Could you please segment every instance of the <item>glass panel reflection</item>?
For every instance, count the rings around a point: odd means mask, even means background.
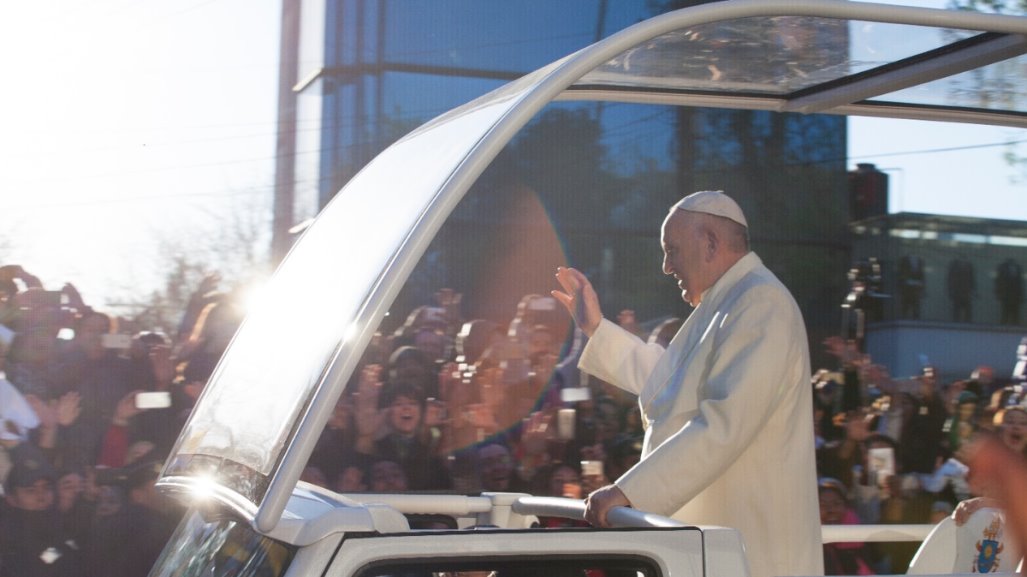
[[[787,93],[847,74],[851,65],[844,57],[850,37],[847,21],[801,17],[777,17],[773,18],[751,18],[702,25],[669,33],[627,51],[583,78],[578,84],[602,84],[611,82],[654,85],[672,89],[709,90],[771,94]]]
[[[600,19],[600,13],[610,11],[591,0],[564,0],[560,2],[545,0],[521,0],[514,11],[499,4],[463,0],[449,1],[429,0],[395,0],[384,4],[385,49],[382,56],[385,62],[447,67],[471,71],[475,69],[523,73],[584,47],[596,39],[595,23]],[[440,45],[437,38],[446,38],[445,45]],[[628,9],[615,5],[614,12]],[[652,14],[635,15],[635,20]]]
[[[886,95],[877,100],[883,101],[998,110],[1027,111],[1027,56],[1022,56],[990,65],[976,70],[908,89]]]
[[[674,90],[723,91],[741,94],[785,95],[926,52],[973,35],[970,31],[948,30],[893,24],[793,16],[749,18],[701,25],[669,33],[629,50],[588,74],[575,84],[582,85],[620,84],[630,86],[649,86]]]

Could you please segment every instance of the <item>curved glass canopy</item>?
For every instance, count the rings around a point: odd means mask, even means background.
[[[1026,18],[846,2],[794,2],[786,6],[755,2],[727,2],[713,5],[722,8],[721,19],[704,22],[696,20],[632,46],[578,79],[561,99],[579,98],[811,113],[827,113],[968,122],[1027,127],[1027,57]],[[680,12],[652,19],[677,22]],[[733,17],[737,14],[763,12],[763,16]]]

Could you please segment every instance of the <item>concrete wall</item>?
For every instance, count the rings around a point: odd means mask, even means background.
[[[992,366],[996,378],[1007,378],[1011,376],[1017,360],[1016,351],[1021,339],[1027,335],[1027,329],[989,325],[976,325],[961,323],[895,321],[873,324],[867,328],[866,349],[875,363],[886,366],[894,377],[901,378],[920,374],[923,360],[935,366],[943,382],[967,378],[976,366],[985,365]]]

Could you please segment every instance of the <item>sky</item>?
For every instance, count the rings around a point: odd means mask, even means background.
[[[114,303],[158,285],[163,277],[156,247],[202,236],[231,222],[241,206],[269,214],[274,175],[280,0],[35,0],[0,3],[0,46],[6,79],[0,102],[0,177],[0,262],[19,264],[42,279],[48,288],[58,289],[66,282],[73,282],[90,304]]]
[[[229,225],[239,212],[252,211],[270,218],[274,165],[281,0],[35,0],[0,3],[0,46],[6,77],[0,100],[0,263],[17,263],[41,277],[49,289],[72,281],[89,303],[117,313],[117,303],[157,288],[163,276],[158,247],[179,245]],[[1027,220],[1027,174],[1005,163],[1006,142],[1027,140],[1026,131],[954,125],[896,124],[892,121],[857,119],[849,126],[850,168],[858,162],[872,162],[891,176],[891,210]],[[939,0],[904,0],[905,4],[938,6]],[[1027,143],[1015,149],[1027,157]]]
[[[851,168],[857,163],[870,162],[889,175],[889,212],[911,212],[1019,220],[1027,220],[1027,203],[1023,202],[1027,187],[1027,169],[1010,165],[1005,159],[1006,153],[1027,157],[1027,130],[952,123],[937,123],[854,117],[849,120],[848,154]],[[946,8],[949,0],[884,0],[884,3],[934,8]]]
[[[857,163],[869,162],[889,175],[889,212],[912,212],[1020,220],[1027,220],[1027,169],[1011,165],[1005,159],[1006,151],[1027,157],[1027,130],[946,123],[932,123],[865,118],[849,120],[849,149],[850,169]]]

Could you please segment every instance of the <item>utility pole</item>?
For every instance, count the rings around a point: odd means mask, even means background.
[[[271,257],[273,265],[277,266],[291,247],[293,235],[289,231],[294,226],[295,185],[295,161],[297,116],[296,93],[292,90],[298,76],[298,59],[301,0],[282,0],[282,23],[280,49],[277,134],[276,139],[276,158],[272,224]]]

